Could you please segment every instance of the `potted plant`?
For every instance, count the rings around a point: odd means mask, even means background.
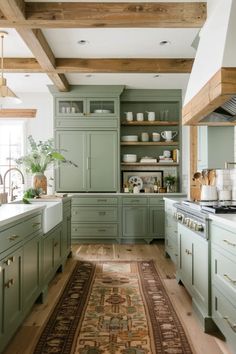
[[[167,193],[173,192],[172,191],[173,185],[174,185],[176,181],[176,177],[174,176],[169,175],[165,177],[164,178],[165,184],[167,188]]]
[[[45,195],[47,192],[47,179],[44,173],[50,166],[57,167],[61,164],[68,164],[73,166],[78,167],[76,164],[71,161],[66,159],[61,153],[54,148],[54,144],[53,139],[49,139],[44,142],[40,140],[37,144],[33,138],[31,134],[28,138],[30,148],[29,153],[15,160],[18,165],[24,166],[27,172],[33,174],[33,189],[39,189],[40,187]]]

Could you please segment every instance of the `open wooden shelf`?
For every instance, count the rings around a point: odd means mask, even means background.
[[[132,163],[128,163],[122,162],[121,165],[124,166],[179,166],[179,163],[166,163],[168,162],[164,163],[142,163],[138,162]]]
[[[178,146],[179,144],[179,142],[171,141],[173,142],[121,142],[120,145],[123,146]]]
[[[177,121],[122,121],[121,124],[123,126],[178,126],[179,124],[179,122]]]

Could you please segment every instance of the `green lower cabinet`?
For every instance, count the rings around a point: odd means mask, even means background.
[[[60,223],[59,225],[49,232],[43,236],[43,251],[42,249],[43,257],[43,282],[46,283],[52,278],[60,263],[61,257],[61,242],[62,228]]]
[[[1,299],[1,334],[0,349],[10,338],[16,329],[19,325],[21,321],[22,307],[22,264],[23,252],[22,247],[9,254],[9,255],[1,261],[2,268],[1,271],[2,284]]]
[[[193,307],[198,316],[205,331],[207,332],[211,330],[213,325],[211,317],[210,294],[210,268],[209,261],[210,263],[209,242],[181,224],[178,224],[178,250],[179,258],[178,256],[177,278],[182,281],[182,282],[192,297],[192,301]]]
[[[41,278],[42,274],[41,267],[41,244],[42,236],[41,234],[35,237],[34,237],[28,242],[23,246],[23,269],[22,267],[23,275],[23,311],[27,312],[30,307],[32,306],[36,299],[39,295],[41,291]]]
[[[148,238],[148,208],[145,206],[123,206],[122,215],[122,223],[123,235],[122,233],[123,238],[128,238],[126,239],[130,240],[137,238],[141,238],[144,239]]]
[[[155,207],[151,206],[149,209],[149,235],[154,238],[157,239],[159,238],[162,239],[165,237],[165,215],[164,208],[162,207]]]
[[[71,203],[69,200],[63,207],[63,214],[62,231],[61,248],[62,258],[65,259],[67,258],[71,251]]]

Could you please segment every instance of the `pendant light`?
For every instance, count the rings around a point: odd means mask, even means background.
[[[3,75],[4,69],[4,65],[3,46],[3,42],[4,38],[8,35],[8,33],[4,31],[0,31],[1,45],[1,68],[0,87],[0,105],[2,106],[3,104],[10,103],[21,103],[21,101],[19,97],[7,86],[7,82]]]

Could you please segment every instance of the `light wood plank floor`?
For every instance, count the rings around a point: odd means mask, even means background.
[[[45,304],[35,304],[31,312],[10,343],[3,354],[32,354],[32,349],[38,337],[43,325],[53,308],[62,291],[64,286],[74,267],[76,260],[147,260],[154,259],[161,275],[169,295],[187,333],[191,339],[197,354],[232,354],[223,341],[211,335],[203,333],[198,320],[192,310],[191,303],[191,299],[183,286],[178,285],[175,279],[175,268],[171,260],[165,257],[164,246],[162,242],[150,245],[73,245],[73,257],[68,260],[63,273],[58,273],[50,285],[47,298]]]

